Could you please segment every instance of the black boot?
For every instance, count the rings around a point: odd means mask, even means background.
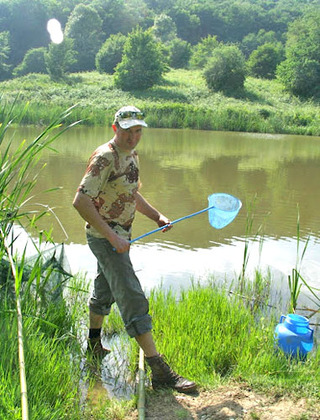
[[[89,338],[88,340],[87,353],[91,353],[94,358],[98,358],[102,359],[105,356],[111,352],[111,350],[104,348],[101,342],[101,338],[99,337],[95,337],[93,338]]]
[[[152,385],[153,389],[157,389],[165,387],[169,387],[179,392],[190,393],[195,391],[197,386],[196,386],[195,382],[189,380],[179,375],[171,369],[169,365],[165,361],[162,355],[151,357],[146,357],[146,360],[150,367],[152,372]]]

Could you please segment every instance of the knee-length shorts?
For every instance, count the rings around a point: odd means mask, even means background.
[[[152,327],[151,318],[149,314],[149,303],[143,291],[139,280],[135,274],[128,252],[124,253],[117,253],[113,248],[109,241],[105,239],[96,238],[87,234],[88,245],[95,256],[97,260],[97,275],[94,281],[94,286],[92,294],[89,300],[89,309],[93,312],[100,315],[109,315],[113,303],[117,304],[127,332],[131,338],[145,333],[151,331]]]

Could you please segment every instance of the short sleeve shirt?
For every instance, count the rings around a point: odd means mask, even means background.
[[[120,150],[112,139],[95,150],[89,160],[85,174],[77,191],[87,194],[91,198],[94,205],[101,216],[119,235],[128,239],[130,235],[131,226],[134,219],[136,207],[135,194],[138,190],[139,180],[139,164],[137,152],[133,151],[128,153]],[[86,227],[87,233],[96,237],[102,237],[100,233],[87,223]]]

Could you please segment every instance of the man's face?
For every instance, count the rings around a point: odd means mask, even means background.
[[[115,141],[118,147],[122,150],[128,152],[132,151],[137,145],[142,135],[142,126],[134,126],[130,128],[125,130],[119,127],[116,131]]]

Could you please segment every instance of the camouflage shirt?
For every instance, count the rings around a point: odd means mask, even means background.
[[[138,156],[135,150],[130,153],[121,151],[112,138],[108,143],[100,146],[92,155],[89,160],[85,174],[77,190],[90,196],[97,210],[103,219],[122,237],[129,239],[131,232],[131,227],[135,214],[136,207],[135,194],[138,190],[139,182],[139,167]],[[88,234],[97,237],[102,237],[100,233],[87,223],[86,230]]]

